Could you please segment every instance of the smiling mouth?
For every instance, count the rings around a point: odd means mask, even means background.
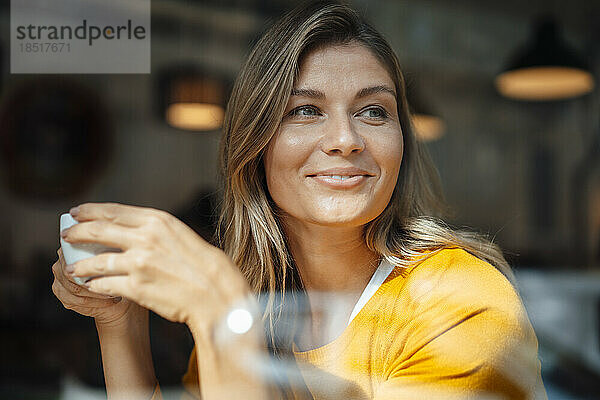
[[[345,190],[359,187],[367,181],[367,179],[372,177],[372,175],[337,175],[317,174],[312,175],[307,175],[307,177],[316,182],[332,189],[338,189]]]
[[[343,181],[349,179],[359,176],[364,176],[366,177],[370,175],[308,175],[308,177],[320,177]]]

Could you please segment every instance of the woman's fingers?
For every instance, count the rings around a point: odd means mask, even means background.
[[[110,297],[108,296],[90,291],[85,287],[77,284],[67,277],[69,275],[64,270],[64,261],[59,260],[52,266],[52,270],[55,277],[55,281],[58,281],[61,285],[64,288],[71,294],[83,297],[91,297],[101,299],[105,299]]]
[[[61,234],[64,240],[70,243],[99,243],[109,247],[118,248],[125,250],[140,244],[144,242],[143,238],[133,229],[119,225],[103,220],[95,220],[76,224],[64,230]]]
[[[74,275],[80,277],[116,275],[124,275],[128,273],[135,260],[134,261],[128,252],[122,253],[108,252],[97,255],[93,257],[81,260],[73,264],[74,270]]]
[[[116,203],[86,203],[78,206],[79,210],[75,218],[80,222],[65,230],[66,234],[65,240],[72,242],[83,242],[87,243],[98,242],[106,245],[124,250],[134,247],[151,247],[172,237],[167,232],[175,233],[185,239],[192,233],[194,239],[193,243],[197,242],[199,237],[193,230],[166,211],[150,208],[127,205]]]
[[[59,247],[58,251],[57,249],[57,253],[59,257],[59,261],[64,265],[66,265],[66,261],[64,260],[64,256],[62,251],[62,247]]]
[[[79,296],[74,294],[69,290],[65,288],[59,280],[55,280],[52,286],[52,290],[55,295],[61,302],[65,308],[79,311],[77,312],[88,310],[88,311],[113,305],[115,302],[113,298],[101,297]]]
[[[160,218],[168,218],[168,213],[163,211],[149,208],[108,202],[109,203],[85,203],[78,206],[78,212],[75,219],[81,222],[91,220],[102,220],[128,227],[137,227],[142,225],[147,221],[148,217],[154,215]]]
[[[135,296],[132,292],[131,283],[131,279],[127,276],[121,275],[119,276],[110,276],[94,278],[88,282],[89,290],[94,292],[101,293],[113,296],[120,296],[129,298],[135,302]]]
[[[62,252],[62,249],[59,249],[60,253],[59,252],[59,257],[57,269],[58,274],[55,272],[55,278],[60,279],[65,287],[72,288],[77,291],[81,288],[74,280],[72,275],[66,272],[65,267],[67,265]],[[73,285],[79,286],[79,288],[70,286],[65,282],[68,281]],[[55,266],[53,264],[53,271],[55,270]]]

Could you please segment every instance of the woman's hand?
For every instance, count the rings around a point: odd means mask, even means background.
[[[90,292],[123,297],[151,310],[171,321],[185,323],[196,328],[213,329],[225,312],[237,301],[251,293],[249,286],[237,268],[225,253],[205,241],[189,227],[167,212],[155,209],[111,203],[85,203],[70,212],[79,223],[63,231],[63,239],[72,243],[85,243],[94,242],[121,249],[123,253],[106,253],[74,263],[74,275],[80,277],[102,275],[87,282]]]
[[[65,271],[66,265],[61,247],[57,250],[58,258],[52,267],[52,270],[55,278],[52,287],[53,292],[65,308],[72,310],[83,315],[95,318],[97,324],[105,326],[116,326],[126,322],[127,318],[132,314],[138,312],[147,312],[143,308],[125,298],[116,298],[101,294],[89,291],[86,287],[76,284],[73,280],[73,276]]]

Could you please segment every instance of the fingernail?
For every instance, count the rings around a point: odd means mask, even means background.
[[[71,208],[69,212],[72,215],[70,216],[76,217],[79,213],[79,208],[78,206],[76,207]]]
[[[60,234],[62,238],[65,238],[67,236],[67,232],[69,228],[65,228],[67,229],[63,229]]]
[[[66,264],[65,271],[68,273],[73,273],[74,271],[74,265],[72,264],[68,264],[67,266]]]

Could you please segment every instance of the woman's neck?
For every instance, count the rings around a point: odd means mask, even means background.
[[[379,259],[378,255],[368,249],[364,241],[361,227],[327,227],[297,222],[284,224],[291,251],[308,296],[309,308],[305,311],[309,313],[308,319],[301,321],[301,327],[295,340],[302,351],[317,347],[329,342],[338,336],[345,329],[353,308],[377,267]]]
[[[361,227],[330,227],[296,222],[292,223],[288,221],[284,224],[289,243],[290,249],[293,255],[302,280],[307,291],[361,293],[372,276],[378,265],[379,257],[376,253],[368,249],[364,240]]]

